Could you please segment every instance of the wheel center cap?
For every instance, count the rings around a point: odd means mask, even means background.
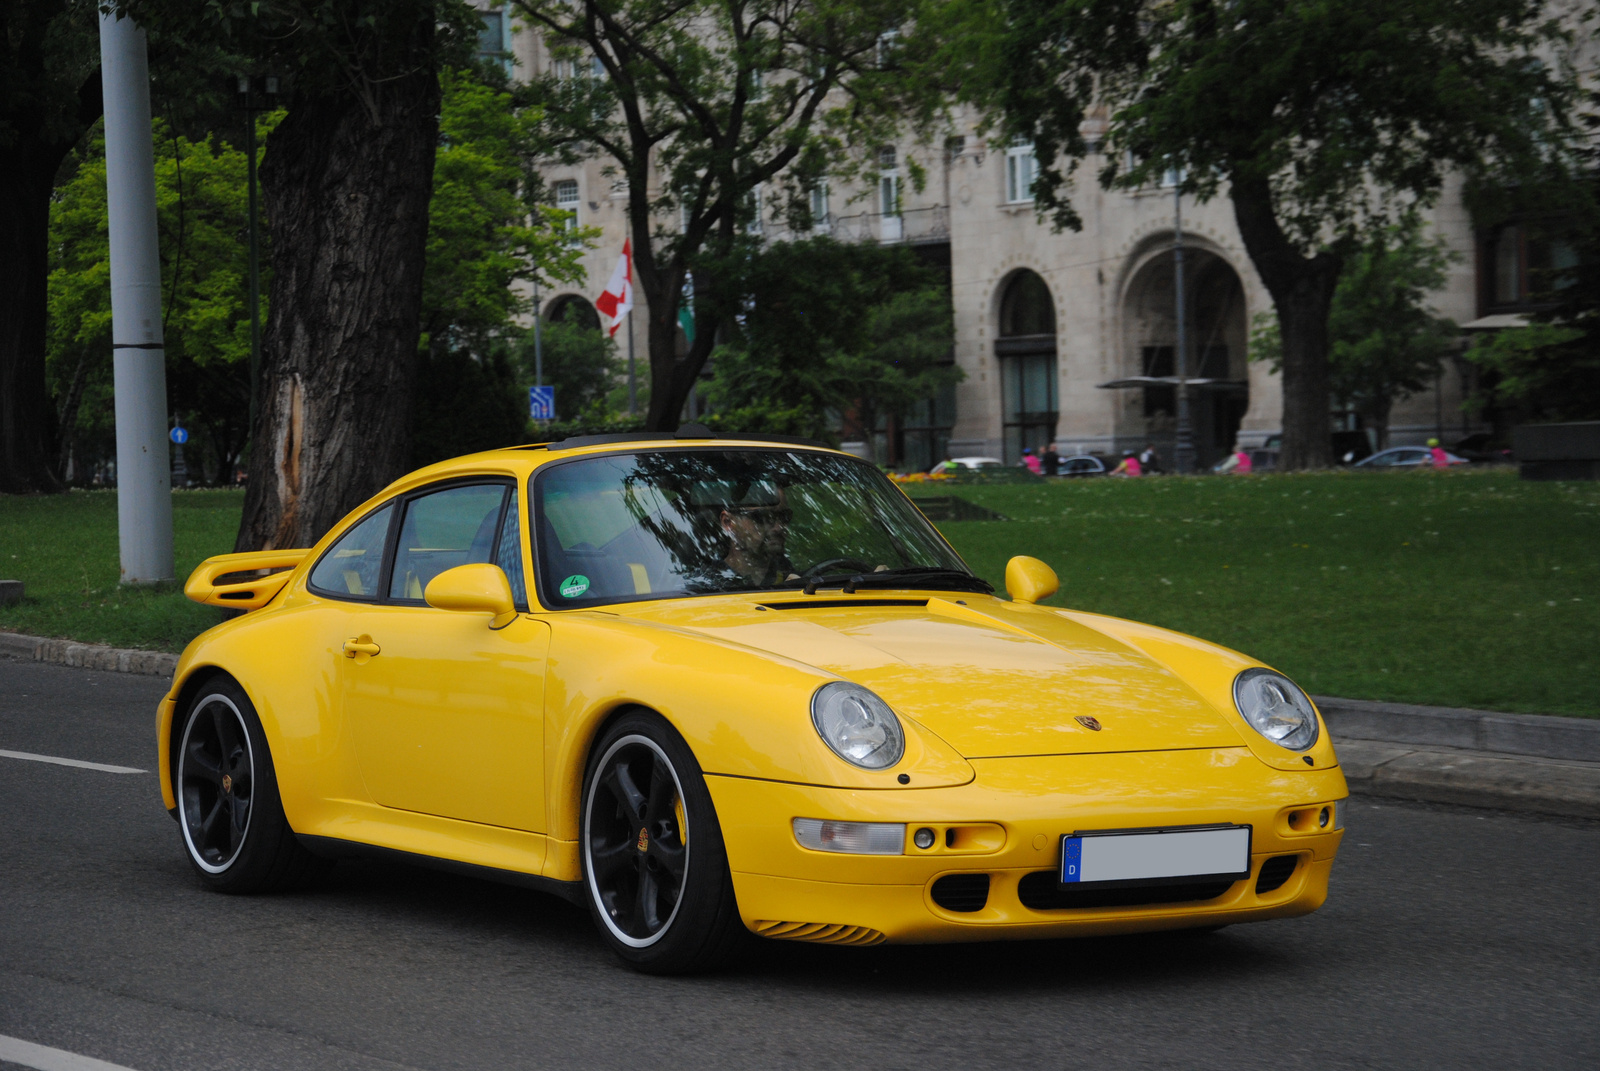
[[[643,852],[647,851],[649,840],[648,827],[641,827],[638,838],[636,847],[639,852]]]
[[[233,782],[231,775],[224,774],[221,784],[224,793],[231,793]]]

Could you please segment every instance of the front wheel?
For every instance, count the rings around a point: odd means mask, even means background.
[[[299,884],[322,866],[296,839],[284,816],[268,744],[254,707],[237,682],[222,676],[208,682],[189,703],[175,751],[172,766],[179,823],[187,857],[204,884],[218,891],[233,893],[263,892]]]
[[[746,933],[738,913],[719,823],[698,764],[683,738],[661,717],[638,710],[625,715],[605,730],[590,756],[582,804],[582,858],[586,896],[603,937],[618,956],[637,969],[658,975],[711,970],[731,958]]]

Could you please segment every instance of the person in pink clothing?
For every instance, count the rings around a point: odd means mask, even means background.
[[[1431,463],[1435,469],[1447,469],[1450,463],[1448,454],[1442,447],[1438,438],[1431,438],[1427,440],[1427,444],[1430,449]]]
[[[1253,464],[1249,453],[1237,445],[1234,452],[1235,466],[1233,472],[1241,474],[1248,474],[1252,472]]]
[[[1031,448],[1023,451],[1022,463],[1033,474],[1038,475],[1042,473],[1042,464],[1040,459]]]
[[[1138,459],[1132,451],[1124,451],[1122,460],[1110,475],[1114,476],[1137,477],[1142,475],[1142,467]]]

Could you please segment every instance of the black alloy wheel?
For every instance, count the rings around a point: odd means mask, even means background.
[[[180,743],[177,782],[183,832],[193,863],[208,874],[222,874],[236,859],[249,828],[256,768],[248,733],[241,711],[229,696],[214,692],[194,707]]]
[[[585,782],[581,831],[585,886],[593,913],[608,944],[629,964],[652,973],[681,973],[712,968],[728,960],[745,931],[738,915],[720,831],[704,780],[689,748],[669,724],[654,714],[637,710],[621,717],[604,733],[594,750]]]
[[[298,842],[284,815],[267,739],[253,705],[236,681],[219,675],[206,682],[188,703],[174,743],[172,773],[178,820],[186,854],[202,882],[218,891],[239,893],[262,892],[299,884],[325,866]]]

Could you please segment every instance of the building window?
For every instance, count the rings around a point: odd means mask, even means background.
[[[1039,452],[1054,439],[1058,413],[1057,382],[1056,321],[1053,299],[1047,284],[1037,273],[1025,269],[1014,274],[1001,298],[999,336],[995,342],[995,353],[999,360],[1002,383],[1004,453],[1007,464],[1019,463],[1024,448]]]
[[[759,235],[763,233],[764,195],[763,185],[758,184],[748,192],[747,205],[751,214],[750,220],[746,227],[747,233]]]
[[[1179,186],[1186,180],[1186,169],[1180,168],[1169,168],[1163,171],[1160,186],[1165,189],[1171,189]]]
[[[1503,225],[1481,235],[1478,249],[1480,304],[1483,312],[1529,310],[1551,303],[1557,292],[1572,283],[1571,271],[1578,263],[1576,248],[1566,236],[1551,232],[1563,229],[1556,223],[1548,221],[1538,224],[1522,222]]]
[[[505,21],[503,12],[498,10],[479,12],[482,24],[478,37],[477,52],[480,58],[499,58],[507,49],[504,35]]]
[[[899,44],[900,31],[897,27],[881,33],[877,40],[876,51],[877,66],[881,69],[890,67]]]
[[[556,207],[571,214],[566,223],[566,227],[569,231],[576,229],[579,223],[579,213],[580,201],[578,184],[576,180],[568,179],[558,181],[554,184]]]
[[[826,180],[819,180],[810,188],[809,195],[811,222],[814,229],[827,229],[831,223],[829,199],[829,189]]]
[[[1029,143],[1012,147],[1007,150],[1006,163],[1006,198],[1008,203],[1025,203],[1033,200],[1033,187],[1036,176],[1037,164],[1033,145]]]
[[[879,212],[885,216],[899,216],[901,211],[901,203],[896,149],[892,146],[884,146],[879,151],[878,157],[879,175]]]

